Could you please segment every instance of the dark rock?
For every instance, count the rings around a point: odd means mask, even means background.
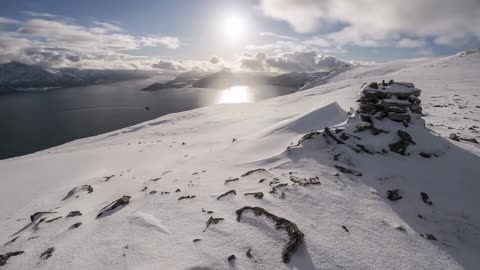
[[[388,113],[387,118],[388,118],[393,121],[399,122],[406,121],[410,121],[411,119],[410,115],[406,114]]]
[[[378,89],[379,86],[378,85],[376,82],[373,82],[371,83],[367,86],[373,89]]]
[[[148,193],[151,195],[155,194],[158,192],[155,190],[153,190]]]
[[[124,195],[122,197],[114,201],[103,208],[100,211],[96,218],[99,218],[107,214],[115,209],[119,207],[123,207],[129,204],[131,197],[132,196]]]
[[[265,178],[261,179],[260,179],[258,183],[262,183],[267,179]]]
[[[211,217],[207,220],[205,229],[203,231],[204,233],[207,229],[207,228],[211,226],[212,225],[218,224],[220,222],[224,220],[224,218],[215,218]]]
[[[246,253],[246,256],[250,259],[254,258],[253,257],[253,255],[251,253],[251,248],[249,248]]]
[[[409,127],[409,125],[408,121],[402,121],[402,125],[407,128]]]
[[[416,144],[413,140],[410,134],[404,131],[400,130],[399,131],[398,129],[397,134],[402,140],[406,141],[411,144],[415,145]]]
[[[424,219],[422,218],[424,217],[420,214],[418,214],[418,218]]]
[[[461,138],[462,141],[466,141],[471,143],[478,144],[478,141],[476,139],[472,138]]]
[[[71,217],[80,216],[83,214],[79,211],[72,211],[65,217]]]
[[[333,134],[331,132],[329,128],[327,127],[325,127],[324,130],[325,134],[329,137],[335,141],[339,144],[344,144],[344,142],[339,139]]]
[[[49,248],[43,252],[41,253],[40,258],[44,260],[45,260],[51,257],[54,251],[55,251],[55,247],[51,247]]]
[[[178,200],[191,199],[195,198],[197,196],[193,195],[188,195],[190,196],[182,196],[178,198]]]
[[[350,136],[345,133],[343,133],[338,137],[344,141],[348,140],[350,137]]]
[[[369,154],[373,154],[373,152],[365,147],[364,145],[360,144],[356,144],[356,146],[362,150],[364,152]]]
[[[13,252],[10,252],[3,254],[0,255],[0,266],[6,265],[6,264],[10,257],[16,256],[20,255],[24,253],[24,251],[17,251]]]
[[[180,189],[175,189],[177,190],[174,192],[178,193],[182,191]]]
[[[431,158],[432,154],[423,152],[421,152],[418,154],[424,158]]]
[[[236,256],[235,255],[231,255],[228,257],[228,261],[230,262],[236,259]]]
[[[201,241],[201,239],[194,239],[193,242],[194,243]]]
[[[311,139],[315,136],[317,135],[321,135],[321,133],[317,131],[313,132],[311,132],[307,134],[306,134],[298,141],[297,146],[301,145],[305,140],[307,140]]]
[[[110,180],[111,178],[115,177],[115,175],[112,175],[104,177],[104,181],[106,182]]]
[[[450,139],[456,141],[460,141],[460,139],[455,133],[451,133],[449,136]]]
[[[39,236],[34,236],[29,238],[26,240],[30,240],[35,239],[41,237]]]
[[[257,173],[263,172],[268,173],[267,170],[260,168],[261,169],[257,169],[249,171],[242,175],[240,176],[242,177],[246,177],[252,174]]]
[[[3,245],[4,246],[5,246],[9,244],[13,243],[19,238],[21,237],[19,236],[18,236],[14,238]]]
[[[246,206],[236,211],[237,217],[237,221],[240,222],[244,212],[253,212],[254,215],[258,217],[260,216],[264,216],[274,222],[274,227],[278,230],[285,230],[290,238],[282,251],[282,259],[284,263],[290,262],[291,257],[296,251],[303,241],[304,235],[298,228],[296,224],[284,218],[275,215],[268,212],[264,209],[260,207],[254,207]]]
[[[356,176],[362,176],[362,173],[355,170],[346,168],[338,165],[335,165],[335,169],[336,167],[340,172],[350,174],[352,174]]]
[[[155,182],[161,179],[162,178],[156,178],[152,179],[147,181],[148,182]]]
[[[78,222],[69,227],[69,229],[75,229],[81,226],[83,224],[80,222]]]
[[[143,192],[149,188],[147,187],[143,187],[141,191],[142,192]]]
[[[340,154],[335,154],[333,157],[334,161],[338,161],[340,156],[342,155]]]
[[[218,199],[216,200],[219,200],[224,197],[230,195],[237,195],[236,191],[235,190],[231,190],[229,191],[225,192],[227,193],[222,194],[216,198]]]
[[[370,123],[361,123],[356,126],[356,130],[353,132],[360,132],[371,129],[374,126]]]
[[[30,219],[32,223],[36,221],[42,216],[46,214],[58,213],[56,212],[49,211],[46,211],[42,212],[37,212],[30,216]]]
[[[76,187],[70,190],[67,194],[62,200],[62,201],[67,199],[71,197],[77,193],[81,191],[86,191],[88,193],[92,193],[94,191],[91,185],[83,185],[79,187]]]
[[[290,181],[295,182],[293,183],[297,184],[301,186],[314,185],[320,185],[321,183],[319,179],[319,177],[308,178],[301,178],[294,176],[290,176]]]
[[[44,223],[50,223],[63,217],[61,216],[57,217],[44,221],[46,222]]]
[[[436,237],[432,234],[427,234],[425,235],[426,239],[436,241],[438,241]]]
[[[236,178],[232,179],[229,179],[225,180],[224,186],[225,185],[231,182],[238,181],[239,179],[240,178]]]
[[[387,193],[387,198],[392,201],[396,201],[401,199],[404,198],[400,195],[399,194],[399,190],[397,189],[393,190],[388,190]]]
[[[249,193],[244,193],[245,196],[247,196],[251,195],[258,199],[262,199],[264,196],[263,192],[251,192]]]
[[[427,204],[430,205],[434,204],[433,203],[430,199],[428,195],[424,192],[422,192],[420,193],[422,201]]]
[[[393,152],[397,153],[401,155],[405,155],[407,147],[409,144],[407,141],[403,140],[399,140],[399,141],[393,144],[389,144],[389,148],[391,152]]]
[[[346,226],[343,226],[342,224],[342,228],[347,232],[349,232],[349,231]]]

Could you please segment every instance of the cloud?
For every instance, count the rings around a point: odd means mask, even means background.
[[[56,18],[59,16],[52,14],[48,13],[44,13],[32,11],[22,11],[23,14],[33,17],[37,17],[50,18]]]
[[[214,56],[210,58],[209,62],[213,64],[217,64],[220,63],[220,58],[216,56]]]
[[[94,21],[90,26],[86,26],[64,21],[55,17],[33,12],[26,12],[33,18],[23,21],[0,17],[0,25],[11,25],[0,32],[0,62],[17,61],[30,64],[37,64],[54,67],[66,67],[70,66],[90,68],[110,68],[114,67],[125,68],[132,68],[131,62],[136,66],[151,68],[155,64],[159,64],[159,58],[154,58],[149,62],[142,58],[132,56],[124,53],[126,51],[139,49],[145,47],[163,47],[171,49],[176,49],[182,45],[179,39],[173,36],[151,35],[137,36],[126,33],[120,26],[109,22]],[[127,60],[131,63],[121,63]],[[54,19],[45,19],[45,17],[52,18]]]
[[[184,67],[175,63],[174,63],[171,61],[165,61],[163,60],[157,63],[152,65],[152,67],[156,69],[171,70],[184,70]]]
[[[294,52],[282,53],[272,56],[268,56],[264,53],[258,53],[254,56],[250,54],[244,54],[239,60],[241,68],[246,70],[255,71],[266,71],[289,72],[310,72],[324,70],[330,70],[343,64],[346,64],[347,62],[340,60],[333,56],[319,54],[314,51],[305,51],[301,52]]]
[[[260,32],[259,35],[263,37],[267,37],[277,39],[281,39],[294,41],[298,40],[297,38],[283,35],[281,35],[271,32]]]
[[[399,0],[383,1],[361,0],[352,1],[348,0],[261,0],[259,6],[264,15],[287,22],[295,31],[300,33],[313,32],[321,29],[328,30],[340,26],[341,30],[330,32],[327,36],[327,40],[336,44],[343,45],[352,44],[361,46],[374,47],[390,46],[397,41],[401,41],[403,48],[414,48],[421,44],[423,38],[434,37],[442,37],[437,43],[446,44],[453,38],[463,38],[470,35],[480,38],[480,0],[459,0],[455,1],[447,0]],[[401,40],[404,35],[415,37],[414,41]]]

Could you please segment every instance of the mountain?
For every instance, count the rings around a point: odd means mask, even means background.
[[[324,76],[327,72],[317,72],[313,73],[301,72],[291,72],[293,73],[288,73],[284,74],[271,78],[267,81],[268,84],[273,85],[280,86],[289,87],[297,89],[301,87],[308,82],[317,78]]]
[[[476,53],[462,56],[402,60],[344,71],[319,86],[261,102],[213,106],[168,115],[124,129],[80,140],[26,156],[0,161],[1,190],[0,203],[0,255],[4,263],[2,269],[378,269],[477,269],[480,262],[480,196],[480,152],[479,143],[480,101],[478,97],[480,58]]]
[[[105,70],[64,68],[55,69],[47,68],[37,65],[28,65],[15,62],[0,64],[0,91],[29,90],[37,90],[60,87],[67,87],[101,83],[148,78],[156,73],[152,71],[130,70]]]
[[[262,73],[234,72],[227,70],[223,70],[219,72],[213,73],[186,72],[181,74],[173,80],[163,83],[155,83],[142,89],[142,91],[152,91],[170,88],[181,88],[185,87],[206,88],[225,88],[237,85],[261,85],[266,84],[284,87],[289,87],[297,89],[301,87],[307,83],[328,73],[329,72],[317,72],[313,73],[299,72],[295,72],[274,76],[270,73]]]
[[[352,65],[348,64],[343,64],[327,72],[323,73],[318,76],[315,76],[309,79],[304,82],[299,89],[300,91],[303,90],[309,89],[327,83],[328,81],[329,80],[338,75],[353,68]]]
[[[146,87],[140,90],[145,91],[154,91],[164,89],[178,88],[193,87],[193,84],[200,79],[206,76],[211,73],[206,72],[194,71],[190,71],[179,74],[175,79],[162,83],[155,83]]]

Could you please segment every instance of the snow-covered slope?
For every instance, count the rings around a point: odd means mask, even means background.
[[[15,241],[0,247],[0,255],[17,251],[25,252],[9,258],[2,269],[366,269],[476,269],[480,262],[480,196],[480,151],[476,143],[448,140],[449,133],[457,133],[460,138],[479,138],[480,103],[478,99],[480,84],[480,57],[475,54],[434,59],[403,60],[367,68],[357,68],[338,75],[319,87],[256,103],[220,105],[170,115],[118,131],[77,141],[27,156],[0,161],[2,188],[0,192],[0,239],[5,242]],[[400,122],[384,127],[392,133],[375,136],[354,133],[368,149],[385,147],[397,139],[395,129],[406,129],[417,144],[408,148],[409,157],[394,153],[357,153],[342,145],[328,144],[320,134],[295,146],[309,132],[324,132],[324,127],[351,129],[357,125],[346,111],[356,107],[362,83],[384,80],[412,81],[422,92],[420,97],[425,115],[405,128]],[[286,247],[293,247],[303,234],[303,240],[287,264],[282,253]],[[388,201],[386,190],[396,190],[404,197],[400,200]],[[356,175],[340,172],[337,165],[363,173]],[[417,154],[423,151],[434,153],[439,157],[425,158]],[[256,208],[249,210],[245,206],[260,207],[282,219],[277,219]],[[427,193],[433,205],[422,202],[421,192]],[[40,211],[56,212],[39,214],[29,217]]]

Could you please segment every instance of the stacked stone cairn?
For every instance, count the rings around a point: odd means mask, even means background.
[[[387,83],[384,81],[380,84],[373,82],[362,87],[361,95],[357,102],[359,102],[359,107],[358,112],[366,118],[373,117],[380,120],[387,118],[393,121],[402,122],[407,127],[412,118],[412,113],[418,114],[422,114],[421,102],[419,98],[421,90],[416,88],[413,83],[397,82],[391,80]]]
[[[402,123],[404,127],[408,127],[413,121],[421,116],[422,111],[421,102],[419,98],[421,90],[416,88],[413,83],[403,82],[395,82],[391,79],[387,84],[384,80],[380,83],[373,82],[369,84],[364,84],[361,89],[360,98],[356,101],[360,104],[356,114],[361,122],[357,126],[357,132],[369,129],[373,135],[377,135],[381,133],[389,133],[390,131],[378,129],[374,126],[374,121],[385,120],[389,120]],[[407,132],[401,130],[397,130],[397,134],[400,139],[398,142],[389,145],[390,151],[405,155],[406,149],[408,145],[414,145],[415,143],[411,137]]]

